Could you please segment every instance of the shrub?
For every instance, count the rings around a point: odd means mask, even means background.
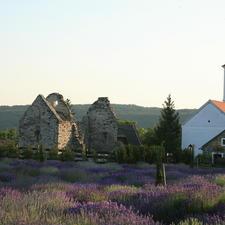
[[[139,148],[139,147],[131,145],[123,146],[125,145],[121,146],[115,150],[115,158],[118,163],[126,163],[133,164],[138,162],[141,158],[141,152]]]
[[[58,150],[57,148],[55,148],[51,149],[48,153],[48,159],[53,160],[58,160],[59,159]]]
[[[19,156],[19,151],[17,147],[16,148],[16,144],[15,142],[10,140],[8,140],[4,141],[4,142],[0,144],[0,157],[18,158]]]
[[[145,161],[151,164],[155,163],[157,160],[157,149],[153,147],[155,146],[147,146],[145,145],[140,148],[144,149],[141,151],[143,151],[144,161]]]
[[[165,156],[165,151],[164,147],[160,146],[152,146],[152,150],[153,148],[156,153],[157,151],[156,167],[156,179],[155,184],[158,185],[166,185],[165,168],[163,164],[163,163]]]
[[[181,153],[181,162],[182,162],[189,165],[193,162],[193,154],[192,150],[191,150],[187,148],[188,149],[184,149]]]
[[[126,146],[122,145],[121,146],[114,150],[115,158],[115,160],[119,163],[123,163],[126,157],[126,152],[125,147]]]
[[[203,154],[197,156],[200,164],[206,164],[210,165],[212,162],[212,156],[210,152],[205,152],[207,151],[203,152]]]
[[[38,158],[40,162],[41,162],[45,161],[46,157],[45,150],[44,150],[42,145],[41,145],[38,150]]]
[[[22,149],[21,152],[21,157],[24,159],[32,159],[33,157],[33,151],[31,147],[27,147],[29,148]]]
[[[67,148],[63,150],[62,151],[62,152],[60,156],[60,159],[63,161],[73,161],[75,158],[75,154],[71,149]]]
[[[15,146],[11,146],[8,150],[7,153],[7,157],[12,158],[19,158],[20,154],[20,153],[19,149]]]
[[[36,150],[35,150],[32,157],[33,159],[38,161],[43,162],[45,161],[47,157],[46,156],[46,152],[43,148],[43,146],[41,146]]]
[[[96,150],[92,150],[93,158],[94,162],[97,162],[98,159],[98,155]]]

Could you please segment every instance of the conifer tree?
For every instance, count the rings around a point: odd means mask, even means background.
[[[175,161],[178,162],[180,157],[181,133],[181,127],[179,119],[179,114],[176,112],[174,103],[171,98],[171,95],[169,95],[163,105],[163,108],[161,112],[161,118],[160,116],[159,122],[155,129],[155,133],[158,144],[163,144],[163,145],[165,149],[165,153],[172,153]]]

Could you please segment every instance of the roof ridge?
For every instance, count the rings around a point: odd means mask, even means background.
[[[225,113],[225,102],[221,101],[214,100],[210,100],[211,103],[218,109],[222,112]]]

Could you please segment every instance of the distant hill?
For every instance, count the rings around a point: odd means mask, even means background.
[[[111,104],[116,114],[119,119],[136,121],[139,127],[147,128],[152,127],[156,124],[160,115],[161,108],[151,107],[143,107],[135,105]],[[29,105],[19,105],[17,106],[0,106],[0,130],[12,128],[17,128],[19,120],[22,116]],[[80,121],[87,111],[90,105],[72,105],[72,109],[75,113],[76,120]],[[182,123],[190,117],[196,112],[196,109],[183,109],[178,111],[180,115],[181,123]]]

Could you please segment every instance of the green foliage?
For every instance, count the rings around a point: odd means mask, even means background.
[[[157,148],[153,147],[155,146],[150,146],[144,145],[139,148],[141,148],[143,153],[142,154],[144,158],[144,161],[149,163],[152,164],[156,162],[157,160]]]
[[[44,150],[42,145],[41,145],[38,150],[38,158],[40,162],[44,162],[46,158],[45,150]]]
[[[187,197],[185,194],[181,193],[174,193],[176,194],[172,194],[163,200],[156,203],[155,206],[157,208],[157,212],[155,216],[157,219],[162,218],[163,218],[163,220],[168,222],[172,219],[170,218],[182,218],[187,207],[187,206],[183,204],[187,201]],[[165,223],[168,224],[170,223]]]
[[[32,159],[34,154],[32,148],[30,147],[26,148],[21,150],[21,158],[26,159]]]
[[[7,155],[7,149],[4,147],[6,146],[0,145],[0,157],[6,157]]]
[[[37,150],[34,150],[32,158],[41,162],[44,162],[45,161],[47,157],[46,156],[46,152],[43,147],[41,144]]]
[[[181,127],[179,119],[179,115],[177,111],[176,113],[175,107],[170,95],[169,95],[164,103],[163,108],[161,112],[161,116],[159,120],[159,122],[155,129],[155,133],[157,142],[159,144],[163,144],[165,148],[165,152],[168,153],[172,153],[175,161],[178,162],[180,161],[180,157],[181,149],[180,151],[181,139]]]
[[[1,131],[0,132],[0,140],[12,140],[16,141],[18,137],[18,135],[16,129],[7,129],[9,130]]]
[[[157,145],[150,146],[144,145],[140,146],[126,145],[128,146],[122,145],[121,146],[116,149],[115,149],[114,153],[116,162],[121,163],[135,164],[136,163],[139,161],[143,161],[147,162],[151,164],[156,163],[159,158],[162,159],[163,163],[165,160],[165,152],[163,147],[161,146],[155,146]]]
[[[116,162],[121,163],[123,163],[125,158],[126,158],[126,152],[125,147],[126,146],[122,145],[121,146],[114,150],[114,153]]]
[[[57,148],[55,148],[51,149],[48,153],[48,159],[51,160],[58,160],[59,159],[58,150]]]
[[[11,140],[7,140],[3,141],[0,145],[0,157],[6,157],[15,158],[19,157],[19,150],[17,149],[15,141]]]
[[[203,225],[203,223],[197,219],[195,218],[189,218],[185,220],[180,222],[178,225]]]
[[[115,150],[115,158],[118,163],[125,163],[132,164],[136,163],[141,160],[141,151],[139,147],[131,145],[128,145],[126,146],[123,145],[121,146]]]
[[[143,145],[148,145],[148,146],[157,144],[157,138],[156,140],[155,130],[151,128],[146,128],[148,129],[142,128],[141,128],[137,131],[139,131],[139,134],[141,141]]]
[[[7,147],[7,157],[12,158],[19,158],[20,154],[20,152],[18,148],[12,143],[12,144]]]
[[[212,163],[212,154],[209,152],[203,152],[203,154],[197,156],[197,158],[199,162],[200,165],[211,165]]]
[[[75,157],[75,153],[70,149],[69,148],[65,148],[60,155],[60,159],[63,161],[74,161]]]
[[[160,146],[152,146],[152,150],[153,148],[155,153],[156,151],[156,179],[155,184],[158,185],[166,185],[165,168],[164,164],[163,163],[165,159],[165,151],[164,147]]]
[[[139,127],[143,127],[145,128],[150,127],[154,127],[155,126],[160,114],[160,108],[150,107],[144,107],[133,105],[122,105],[112,104],[112,106],[118,116],[121,120],[127,120],[136,121]],[[23,115],[28,106],[0,106],[0,130],[1,130],[18,127],[19,121],[19,120]],[[83,116],[85,115],[90,105],[72,105],[72,111],[76,112],[76,117],[78,121],[81,121]],[[181,122],[184,121],[191,116],[197,111],[195,110],[189,109],[191,110],[179,110],[179,113],[181,118]]]
[[[136,125],[137,123],[135,121],[127,120],[117,120],[117,123],[120,125]]]
[[[193,151],[187,148],[185,149],[181,152],[181,162],[189,165],[193,163],[193,157],[194,159],[193,152]]]
[[[97,162],[98,158],[98,156],[97,151],[93,149],[92,151],[93,157],[94,162]]]
[[[217,177],[216,175],[214,182],[218,185],[222,187],[224,187],[225,185],[225,176],[223,175],[218,175]]]

